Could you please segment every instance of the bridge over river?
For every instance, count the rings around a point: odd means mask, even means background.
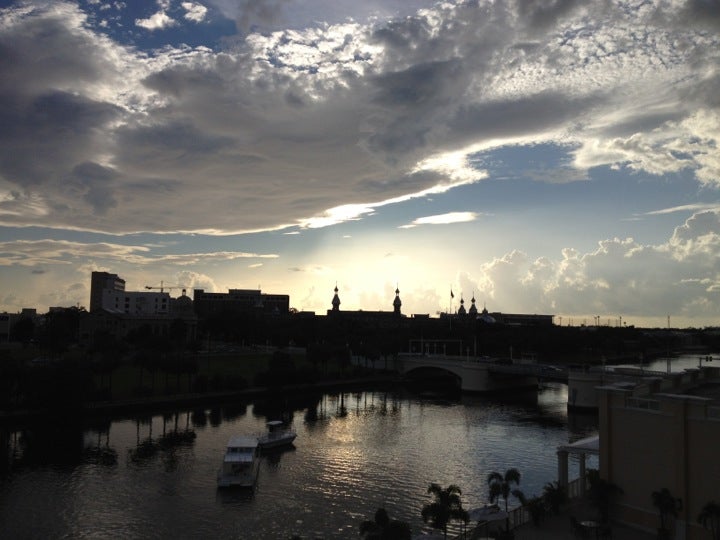
[[[464,391],[486,393],[509,391],[537,388],[539,381],[549,381],[560,382],[568,385],[568,407],[578,409],[596,409],[598,405],[598,387],[611,384],[626,384],[628,388],[643,385],[659,390],[679,391],[695,382],[696,376],[693,372],[698,370],[687,370],[683,373],[671,373],[635,368],[588,366],[571,368],[525,361],[514,362],[485,357],[459,356],[452,356],[441,354],[406,354],[398,355],[396,367],[401,375],[411,377],[415,374],[431,375],[438,370],[452,374],[459,388]]]
[[[435,369],[454,374],[461,390],[472,392],[493,392],[512,389],[519,389],[537,387],[539,380],[549,380],[568,383],[568,369],[543,364],[531,363],[510,363],[484,357],[400,354],[397,363],[398,371],[405,376],[420,372],[430,372]]]

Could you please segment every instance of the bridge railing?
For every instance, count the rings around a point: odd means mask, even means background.
[[[460,356],[452,356],[440,354],[430,354],[420,355],[409,353],[400,353],[399,359],[404,360],[411,359],[417,362],[421,362],[425,360],[429,362],[442,362],[453,363],[457,365],[466,365],[470,364],[486,366],[491,372],[531,376],[535,376],[539,378],[549,378],[566,380],[568,376],[568,368],[544,364],[528,363],[512,363],[505,361],[499,361],[490,357]]]

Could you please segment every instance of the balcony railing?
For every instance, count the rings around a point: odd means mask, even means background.
[[[628,397],[626,400],[626,407],[644,410],[660,411],[660,404],[659,400],[644,398]]]

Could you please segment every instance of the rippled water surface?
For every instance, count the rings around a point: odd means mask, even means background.
[[[263,457],[255,492],[217,490],[215,476],[227,441],[232,435],[262,432],[265,421],[278,416],[277,403],[258,402],[221,409],[189,411],[80,426],[71,421],[47,425],[0,430],[7,455],[0,478],[0,536],[7,538],[276,538],[357,538],[360,521],[371,519],[376,508],[384,505],[391,517],[410,522],[414,535],[426,529],[419,512],[429,500],[426,491],[430,482],[460,485],[465,508],[471,509],[487,501],[486,479],[489,472],[515,467],[522,473],[521,488],[528,496],[541,493],[544,484],[557,479],[556,446],[597,431],[597,418],[593,415],[569,415],[566,410],[567,387],[563,385],[548,385],[524,399],[511,401],[467,396],[452,400],[376,391],[306,397],[284,404],[299,434],[292,449]],[[577,475],[577,463],[570,474]]]

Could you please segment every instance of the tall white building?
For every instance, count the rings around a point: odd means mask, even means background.
[[[91,285],[90,312],[95,312],[103,309],[103,298],[106,290],[121,292],[125,290],[125,281],[116,274],[105,272],[93,271],[91,275]]]
[[[103,289],[102,296],[101,309],[108,312],[131,315],[168,315],[170,312],[170,297],[169,293],[163,292],[157,292],[121,291],[110,289]]]

